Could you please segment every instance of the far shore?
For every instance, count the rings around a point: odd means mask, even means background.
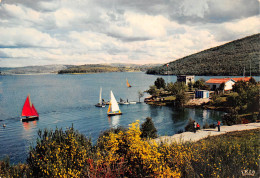
[[[217,127],[214,129],[208,128],[210,129],[205,129],[197,130],[197,132],[196,133],[192,132],[185,132],[171,136],[162,136],[154,140],[159,144],[160,143],[168,143],[166,144],[176,143],[195,142],[208,137],[211,136],[215,136],[228,133],[229,132],[234,132],[239,131],[256,129],[260,129],[260,123],[249,123],[247,124],[241,124],[229,126],[221,126],[220,128],[220,132],[218,132],[218,128]]]

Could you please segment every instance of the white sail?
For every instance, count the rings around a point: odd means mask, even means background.
[[[102,88],[101,86],[100,91],[99,102],[101,105],[102,101]]]
[[[112,90],[110,96],[111,107],[111,111],[113,112],[120,111],[118,104],[114,96]]]

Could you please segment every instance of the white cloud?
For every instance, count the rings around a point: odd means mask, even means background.
[[[9,47],[7,46],[14,47],[22,48],[27,47],[44,47],[48,48],[53,47],[59,47],[63,45],[64,45],[64,43],[59,41],[54,38],[52,38],[49,34],[41,32],[33,28],[29,28],[19,27],[12,28],[4,27],[0,27],[0,47]]]
[[[260,25],[259,16],[255,16],[255,0],[248,2],[244,0],[223,0],[219,1],[205,0],[188,0],[180,1],[176,0],[160,2],[151,0],[113,1],[103,0],[98,1],[90,0],[86,1],[78,0],[73,1],[65,0],[36,1],[32,2],[28,0],[20,1],[21,0],[3,1],[0,6],[0,66],[18,66],[46,64],[76,64],[122,62],[131,63],[165,63],[217,45],[249,35],[257,33]],[[246,3],[252,8],[244,8]],[[241,10],[241,14],[236,11]]]

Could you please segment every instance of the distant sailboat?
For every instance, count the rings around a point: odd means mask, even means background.
[[[102,99],[102,88],[100,88],[99,102],[100,103],[98,103],[94,106],[99,107],[105,107],[105,104]]]
[[[129,83],[127,79],[126,78],[126,83],[128,88],[132,87]]]
[[[118,104],[114,96],[112,91],[111,90],[110,96],[110,100],[109,107],[107,113],[108,116],[119,115],[123,114],[122,113],[119,108]]]
[[[30,99],[30,95],[28,95],[26,99],[23,107],[21,117],[23,118],[21,119],[24,123],[24,121],[28,121],[37,120],[39,117],[39,115],[33,104],[32,104]]]

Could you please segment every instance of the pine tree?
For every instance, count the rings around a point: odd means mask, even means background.
[[[145,122],[141,125],[141,133],[142,131],[141,137],[144,138],[157,138],[157,129],[155,127],[151,117],[147,117]]]

